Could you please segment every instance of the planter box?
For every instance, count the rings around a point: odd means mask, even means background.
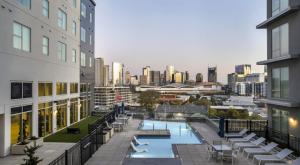
[[[103,142],[102,140],[103,144],[104,144],[108,142],[110,138],[110,133],[109,132],[105,132],[102,136],[102,138]]]
[[[30,143],[32,146],[37,145],[42,146],[43,144],[43,138],[39,138],[35,140],[30,140],[31,143]]]
[[[11,146],[11,154],[14,155],[25,155],[25,154],[24,150],[26,146],[34,145],[31,143],[33,142],[29,142],[29,143],[24,145],[22,144],[16,144]]]
[[[111,139],[114,134],[114,129],[113,127],[110,131],[110,137]]]

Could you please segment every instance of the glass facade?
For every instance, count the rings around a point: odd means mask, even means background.
[[[11,85],[11,99],[17,99],[28,98],[32,98],[32,82],[12,82]]]
[[[274,16],[278,14],[289,7],[289,0],[272,0],[272,16]]]
[[[43,96],[52,96],[52,83],[39,83],[38,86],[38,94],[40,97]]]
[[[78,100],[77,98],[73,98],[72,100],[71,98],[70,111],[70,124],[74,123],[78,121]]]
[[[57,104],[57,120],[56,118],[57,122],[57,130],[59,130],[67,126],[67,100],[60,100],[62,101],[58,101]]]
[[[287,111],[279,110],[281,109],[272,108],[272,128],[276,131],[283,133],[288,133],[289,127],[288,120],[289,116],[289,112]]]
[[[13,24],[13,47],[16,49],[18,49],[29,53],[31,44],[30,45],[31,39],[31,32],[30,28],[27,27],[19,23],[15,22]]]
[[[43,137],[52,133],[53,117],[53,113],[52,102],[47,102],[49,103],[40,103],[38,106],[39,111],[38,112],[38,133],[39,137]]]
[[[28,106],[15,107],[11,108],[11,144],[16,144],[21,142],[25,140],[30,138],[32,134],[32,105],[26,105]]]
[[[87,102],[86,98],[82,97],[80,100],[81,104],[80,111],[80,119],[83,119],[87,117]]]
[[[67,94],[67,83],[59,82],[57,82],[56,85],[56,95],[60,95]]]
[[[289,53],[289,24],[286,23],[286,24],[280,26],[273,29],[272,32],[272,58],[275,58],[290,54]]]
[[[282,68],[276,68],[272,69],[272,97],[277,98],[287,98],[289,95],[289,69],[288,67],[284,67]]]
[[[78,83],[70,83],[70,93],[78,93]]]

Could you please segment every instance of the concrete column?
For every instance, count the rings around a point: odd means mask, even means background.
[[[78,121],[80,121],[80,110],[81,104],[80,103],[80,99],[78,97],[78,106],[77,104],[78,108]]]
[[[53,133],[57,131],[57,104],[55,103],[53,103],[53,118],[52,122],[53,120],[52,125],[52,129]]]
[[[71,125],[70,124],[70,100],[68,100],[67,103],[67,126]]]
[[[32,117],[32,136],[38,137],[38,118],[39,120],[38,115],[38,82],[36,81],[37,82],[33,82],[33,102]]]
[[[10,151],[11,141],[11,113],[10,106],[4,105],[4,108],[5,112],[3,117],[4,121],[3,123],[4,129],[4,136],[5,134],[4,141],[4,147],[3,156],[5,156],[9,155]]]

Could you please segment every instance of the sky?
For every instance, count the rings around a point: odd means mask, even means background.
[[[227,83],[227,74],[234,72],[235,65],[240,64],[251,64],[254,71],[259,72],[263,72],[263,66],[256,66],[256,62],[266,59],[266,31],[256,29],[256,25],[262,22],[266,19],[266,0],[97,0],[96,12],[95,39],[95,47],[96,57],[100,57],[104,58],[105,63],[109,65],[114,61],[123,63],[130,72],[138,75],[142,74],[142,67],[150,65],[152,70],[164,71],[167,65],[175,65],[175,70],[182,71],[189,71],[191,75],[191,79],[195,79],[195,73],[202,73],[204,76],[204,80],[207,80],[207,66],[217,66],[218,72],[218,82]]]

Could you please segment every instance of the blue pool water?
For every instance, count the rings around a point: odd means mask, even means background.
[[[137,148],[143,149],[147,149],[148,151],[147,152],[139,153],[132,152],[130,156],[130,157],[135,158],[174,158],[175,156],[172,149],[172,144],[200,144],[202,143],[200,139],[196,136],[190,126],[184,122],[172,122],[160,121],[144,120],[144,124],[142,125],[140,129],[143,130],[153,130],[153,126],[154,124],[154,129],[166,129],[170,130],[171,136],[169,137],[160,137],[139,136],[137,139],[142,142],[146,142],[150,144],[146,145],[137,146]]]

